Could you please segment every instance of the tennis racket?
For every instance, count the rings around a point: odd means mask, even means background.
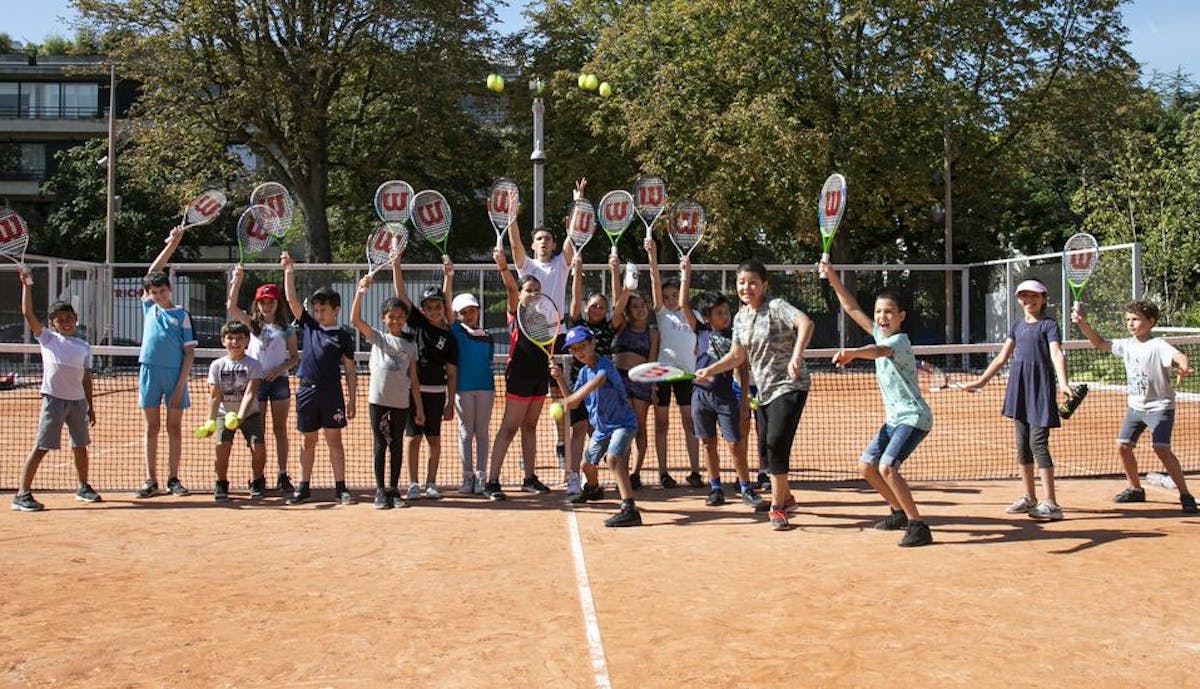
[[[29,239],[28,227],[23,218],[15,211],[9,208],[0,209],[0,254],[13,261],[25,273],[24,258]],[[30,273],[30,284],[32,284],[32,277]]]
[[[941,369],[928,363],[927,365],[930,375],[928,386],[929,392],[940,392],[949,389],[962,389],[965,387],[963,383],[951,381],[946,373]]]
[[[691,380],[695,378],[695,374],[689,373],[678,367],[660,362],[647,362],[633,367],[629,372],[629,379],[635,382],[648,384],[659,383],[668,383]]]
[[[181,225],[182,229],[205,225],[209,224],[215,220],[227,204],[227,197],[221,190],[211,189],[203,192],[193,199],[184,210]]]
[[[550,297],[541,293],[536,293],[522,299],[518,304],[516,317],[518,327],[523,335],[546,353],[549,361],[553,361],[554,345],[561,329],[561,315]]]
[[[665,209],[667,202],[667,195],[666,184],[662,178],[655,176],[642,176],[635,180],[633,191],[633,196],[637,213],[646,227],[646,239],[652,238],[652,228],[655,222]]]
[[[295,203],[290,193],[282,184],[275,182],[268,182],[259,185],[252,191],[250,201],[252,205],[264,205],[277,215],[278,221],[271,224],[271,233],[277,237],[283,237],[292,225],[295,217]]]
[[[682,199],[673,204],[668,215],[668,236],[677,249],[681,260],[685,257],[689,257],[694,248],[701,242],[706,228],[706,219],[703,207],[697,202],[686,199]]]
[[[829,252],[836,232],[844,214],[846,204],[847,190],[846,180],[841,174],[835,173],[828,177],[823,186],[817,203],[818,225],[821,236],[822,252],[821,261],[829,262]]]
[[[391,264],[394,259],[401,255],[406,247],[408,239],[408,233],[406,227],[403,223],[383,223],[376,227],[369,236],[366,243],[366,256],[368,267],[367,277],[372,277],[383,268]]]
[[[503,249],[504,235],[508,226],[516,218],[519,211],[519,189],[514,181],[506,178],[499,178],[493,183],[489,192],[487,207],[488,215],[497,236],[496,248]]]
[[[250,205],[240,216],[237,224],[236,231],[239,250],[239,264],[244,264],[247,256],[253,256],[259,254],[269,245],[272,236],[279,236],[279,227],[282,223],[280,218],[271,207],[264,205]]]
[[[1073,311],[1078,311],[1081,303],[1080,298],[1086,284],[1095,271],[1098,264],[1099,252],[1097,240],[1091,235],[1087,233],[1077,233],[1069,238],[1064,246],[1062,263],[1065,276],[1070,287],[1074,303],[1072,307]]]
[[[591,240],[595,233],[596,216],[593,204],[585,198],[579,198],[567,206],[566,226],[568,238],[574,244],[577,251],[581,251],[586,244]]]
[[[634,198],[629,192],[622,190],[615,190],[607,193],[601,198],[599,210],[599,223],[610,240],[612,246],[611,255],[617,256],[617,243],[634,218],[635,210]]]
[[[404,225],[409,220],[410,203],[414,194],[412,187],[406,182],[399,180],[392,180],[383,182],[376,190],[373,203],[377,217],[384,223]]]
[[[410,213],[415,231],[431,244],[440,250],[443,262],[448,260],[447,248],[452,219],[452,215],[450,207],[444,196],[437,191],[425,190],[413,196]]]

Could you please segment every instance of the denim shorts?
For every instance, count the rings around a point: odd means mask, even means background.
[[[287,375],[280,375],[270,381],[264,380],[260,381],[256,395],[258,402],[271,401],[278,401],[290,399],[290,392],[289,379]]]
[[[606,456],[613,456],[621,458],[628,458],[631,443],[636,434],[636,429],[619,427],[607,434],[593,433],[591,437],[591,441],[584,454],[583,460],[587,463],[596,466]]]
[[[1135,447],[1138,439],[1144,430],[1149,428],[1151,435],[1152,447],[1159,448],[1170,448],[1175,414],[1175,409],[1152,411],[1140,411],[1128,408],[1118,434],[1118,443]]]
[[[874,466],[899,468],[902,463],[907,459],[929,432],[906,424],[891,425],[884,424],[864,451],[860,458],[860,463]]]
[[[691,409],[696,439],[703,440],[717,437],[718,427],[725,442],[736,443],[741,439],[740,420],[737,416],[739,405],[734,398],[725,399],[709,390],[697,385],[692,392]]]

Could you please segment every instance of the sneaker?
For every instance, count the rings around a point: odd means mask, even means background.
[[[440,499],[442,495],[434,483],[427,483],[424,490],[424,496],[428,499]]]
[[[75,494],[75,499],[81,502],[92,503],[103,502],[101,497],[88,483],[78,488]]]
[[[912,547],[928,545],[933,543],[932,535],[929,528],[925,522],[921,521],[915,521],[908,524],[905,534],[899,542],[899,547]]]
[[[40,511],[44,509],[44,505],[33,498],[32,493],[26,493],[15,495],[11,510],[29,512]]]
[[[464,475],[458,491],[459,493],[465,495],[470,495],[474,494],[474,487],[475,479],[474,474]]]
[[[383,488],[377,488],[374,501],[374,508],[377,510],[383,510],[392,507],[391,494],[389,491]]]
[[[765,503],[762,497],[751,487],[741,492],[741,499],[744,504],[756,509]]]
[[[798,510],[798,504],[796,500],[793,495],[789,494],[784,506],[784,510],[789,514],[794,513]]]
[[[420,499],[422,492],[420,486],[415,483],[411,483],[407,490],[407,501],[415,501]]]
[[[540,481],[536,475],[535,475],[524,478],[521,488],[521,492],[531,492],[537,494],[544,494],[550,492],[550,488]]]
[[[566,486],[566,491],[568,495],[571,495],[580,493],[582,489],[580,479],[580,475],[577,473],[572,473],[567,477]]]
[[[1114,503],[1140,503],[1146,501],[1145,489],[1141,488],[1127,487],[1113,498]]]
[[[170,477],[167,483],[167,490],[174,496],[180,497],[190,495],[188,490],[177,477]]]
[[[568,502],[575,504],[580,504],[592,501],[598,501],[604,499],[604,488],[599,484],[588,484],[583,486],[579,493],[568,498]]]
[[[398,488],[393,488],[388,491],[388,503],[389,507],[393,507],[399,509],[407,508],[409,505],[402,496]]]
[[[903,529],[909,526],[908,518],[903,510],[892,509],[889,516],[877,522],[873,526],[874,529],[879,530],[890,531]]]
[[[486,474],[482,471],[477,471],[474,473],[473,490],[474,494],[479,495],[483,495],[486,482]]]
[[[1043,500],[1027,513],[1030,518],[1041,520],[1058,521],[1063,519],[1063,513],[1061,509],[1058,505]]]
[[[642,526],[642,521],[640,513],[633,505],[623,505],[620,511],[615,515],[605,520],[603,524],[607,527],[623,527]]]
[[[286,499],[286,504],[293,505],[305,503],[311,501],[311,496],[309,488],[302,483],[301,486],[295,490],[293,494]]]
[[[336,501],[343,505],[355,504],[356,500],[350,491],[346,487],[335,488],[334,495]]]
[[[1034,508],[1036,503],[1029,496],[1022,496],[1011,504],[1006,510],[1006,513],[1013,514],[1027,513]]]
[[[695,488],[703,487],[705,484],[704,480],[698,472],[690,472],[685,479],[688,486]]]
[[[1195,514],[1198,512],[1196,499],[1190,494],[1181,494],[1180,499],[1183,512],[1189,514]]]
[[[507,499],[507,497],[502,490],[499,482],[488,482],[484,488],[484,496],[491,501],[502,501]]]
[[[717,506],[724,505],[726,502],[723,489],[719,488],[712,488],[709,493],[706,502],[706,506]]]
[[[143,483],[142,487],[135,492],[135,496],[139,498],[147,498],[156,496],[160,494],[160,490],[157,482],[148,479]]]
[[[642,482],[640,477],[640,473],[635,472],[630,475],[630,479],[631,485],[633,490],[638,490],[642,488]]]
[[[254,479],[249,482],[249,494],[252,499],[258,499],[264,497],[266,490],[265,476]]]
[[[678,484],[676,480],[667,473],[662,473],[660,476],[660,484],[663,489],[671,489],[676,488]]]
[[[784,531],[789,529],[790,527],[785,510],[773,508],[769,512],[769,518],[772,528],[777,531]]]
[[[758,472],[756,480],[757,486],[760,491],[769,489],[771,485],[769,476],[764,472]]]
[[[277,478],[276,491],[283,495],[289,494],[295,492],[295,488],[290,479],[289,475],[286,473],[279,473]]]
[[[230,500],[229,491],[229,482],[217,480],[214,484],[213,496],[215,501],[220,502],[226,502]]]

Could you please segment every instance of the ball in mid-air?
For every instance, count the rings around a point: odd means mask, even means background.
[[[564,413],[562,404],[558,402],[552,402],[549,408],[549,414],[553,420],[557,421],[562,419]]]
[[[589,73],[586,77],[585,89],[589,91],[595,91],[598,87],[600,82],[597,75]]]
[[[577,83],[578,87],[582,90],[587,90],[588,77],[588,73],[580,73],[577,79]]]
[[[601,82],[598,87],[598,92],[601,97],[606,98],[611,95],[611,85],[607,82]]]

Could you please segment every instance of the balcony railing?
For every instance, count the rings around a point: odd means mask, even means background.
[[[20,167],[16,168],[0,168],[0,181],[26,181],[43,182],[48,178],[47,169],[44,167]]]
[[[100,107],[68,106],[24,106],[0,105],[0,118],[25,119],[97,119],[105,116],[105,109]]]

